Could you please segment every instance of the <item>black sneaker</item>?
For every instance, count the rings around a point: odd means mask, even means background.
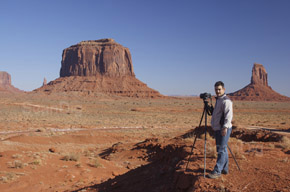
[[[221,177],[221,174],[219,174],[215,172],[213,173],[211,173],[206,176],[211,179],[215,179]]]
[[[225,175],[229,174],[228,173],[228,171],[222,170],[222,172],[221,173]]]

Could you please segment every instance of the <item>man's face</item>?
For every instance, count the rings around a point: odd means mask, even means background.
[[[225,88],[220,85],[219,86],[215,86],[215,88],[216,96],[220,97],[221,96],[225,93]]]

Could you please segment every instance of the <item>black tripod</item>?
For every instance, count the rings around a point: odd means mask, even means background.
[[[199,129],[201,126],[201,125],[204,115],[205,117],[205,129],[204,136],[205,134],[204,143],[204,176],[205,178],[206,168],[206,143],[207,123],[207,115],[212,115],[213,109],[213,108],[212,104],[210,106],[206,97],[202,97],[202,95],[199,97],[203,98],[204,105],[204,109],[202,115],[199,125]],[[197,137],[197,133],[195,130],[195,137],[191,151],[185,170],[187,170],[190,158],[191,158],[196,141]],[[228,148],[239,170],[240,170],[240,168],[229,146],[227,145]],[[211,101],[211,97],[210,95],[210,99]],[[212,101],[210,102],[212,103]]]

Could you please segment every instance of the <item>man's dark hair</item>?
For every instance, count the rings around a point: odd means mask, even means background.
[[[217,81],[214,86],[217,87],[218,86],[222,86],[224,89],[224,83],[221,81]]]

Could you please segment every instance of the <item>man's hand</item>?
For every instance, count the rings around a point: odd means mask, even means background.
[[[222,128],[221,133],[222,136],[225,136],[227,133],[227,128]]]

